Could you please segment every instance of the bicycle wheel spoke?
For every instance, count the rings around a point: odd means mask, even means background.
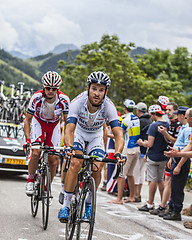
[[[92,238],[93,231],[95,219],[96,201],[96,193],[95,182],[93,178],[90,178],[87,182],[82,189],[81,204],[80,209],[79,218],[77,221],[77,226],[76,239],[78,239],[91,240]],[[86,213],[85,209],[86,201],[87,197],[91,197],[91,207],[90,211],[91,215]],[[91,194],[90,195],[90,196],[87,195]]]

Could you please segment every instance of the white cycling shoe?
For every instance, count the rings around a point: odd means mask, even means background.
[[[32,196],[34,193],[34,182],[27,182],[25,192],[27,196]]]

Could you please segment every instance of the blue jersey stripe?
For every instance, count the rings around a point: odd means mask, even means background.
[[[73,117],[68,117],[67,120],[67,124],[70,123],[72,123],[76,125],[77,121],[77,118]]]
[[[120,121],[118,120],[114,120],[109,123],[111,128],[111,129],[115,127],[120,127]]]

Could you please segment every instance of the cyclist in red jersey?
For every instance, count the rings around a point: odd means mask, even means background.
[[[24,123],[24,131],[26,139],[26,143],[33,144],[37,144],[41,145],[43,143],[45,134],[46,134],[46,144],[49,146],[53,146],[60,147],[60,118],[63,112],[64,116],[64,121],[66,122],[68,112],[69,108],[69,100],[68,96],[61,92],[59,88],[62,82],[61,76],[57,72],[51,71],[47,71],[42,78],[42,83],[43,89],[38,91],[34,93],[30,100]],[[30,196],[34,193],[34,178],[35,172],[38,167],[38,161],[41,153],[41,149],[32,149],[32,156],[29,162],[28,169],[28,181],[26,187],[26,195]],[[55,175],[57,162],[57,156],[53,155],[54,156],[49,156],[49,164],[51,176],[51,181]]]

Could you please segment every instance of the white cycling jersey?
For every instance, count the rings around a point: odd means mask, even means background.
[[[74,135],[74,149],[84,152],[86,143],[87,143],[87,154],[92,155],[92,154],[96,156],[103,157],[105,153],[104,149],[103,136],[103,125],[107,119],[111,127],[112,128],[116,127],[120,127],[120,124],[116,109],[114,105],[108,97],[105,97],[100,107],[96,112],[92,114],[88,111],[88,107],[87,103],[88,99],[88,95],[87,90],[76,97],[71,103],[69,108],[69,112],[67,120],[67,123],[72,123],[76,124],[76,127]]]
[[[69,112],[67,120],[67,123],[72,123],[76,124],[76,128],[80,130],[85,132],[94,133],[102,131],[104,122],[108,120],[111,127],[111,128],[116,127],[120,127],[120,124],[116,109],[114,105],[110,99],[106,96],[102,103],[100,107],[96,112],[92,114],[88,111],[88,107],[87,103],[88,99],[88,95],[87,91],[84,91],[74,99],[72,100],[69,108]]]

